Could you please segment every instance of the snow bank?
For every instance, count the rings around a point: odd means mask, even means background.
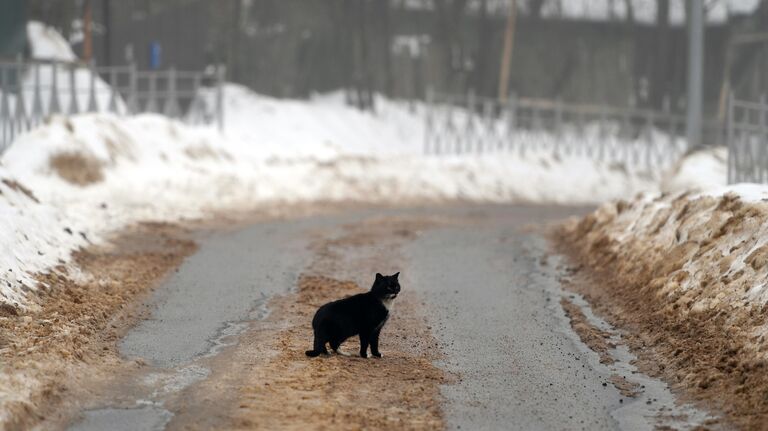
[[[570,0],[555,4],[555,2],[547,2],[543,10],[544,15],[550,17],[561,17],[573,19],[596,20],[624,20],[628,14],[627,2],[617,2],[609,0]],[[718,23],[726,21],[734,14],[748,14],[754,12],[759,4],[759,0],[722,0],[707,4],[705,19],[711,23]],[[651,0],[630,0],[635,21],[652,24],[656,22],[658,14],[657,10],[658,2]],[[682,26],[685,22],[686,8],[684,0],[670,0],[670,23]]]
[[[278,99],[257,94],[245,87],[235,84],[227,84],[224,89],[224,128],[227,136],[237,141],[252,142],[253,150],[262,155],[294,157],[300,155],[311,157],[330,157],[342,154],[366,155],[421,154],[424,135],[423,106],[417,104],[415,112],[405,108],[404,104],[388,100],[382,97],[376,97],[376,115],[345,106],[343,93],[337,92],[325,95],[317,95],[308,101]],[[213,104],[213,92],[205,95],[208,103]]]
[[[32,277],[36,272],[55,266],[68,260],[71,251],[86,244],[86,240],[80,235],[78,230],[72,228],[67,216],[54,206],[41,203],[34,194],[13,179],[13,177],[4,167],[0,166],[0,232],[0,242],[3,246],[3,251],[0,255],[0,304],[7,304],[15,308],[29,303],[29,294],[38,288]]]
[[[658,14],[657,10],[658,0],[627,0],[623,1],[607,0],[569,0],[565,1],[543,0],[541,13],[545,18],[563,18],[567,19],[603,21],[607,20],[620,21],[626,20],[630,8],[635,21],[647,24],[656,24]],[[759,5],[760,0],[719,0],[706,3],[706,22],[717,23],[727,21],[732,15],[753,13]],[[468,4],[469,10],[477,10],[482,3],[492,13],[506,15],[510,4],[509,0],[488,0],[484,2],[475,1]],[[670,22],[675,25],[685,25],[685,0],[670,0]],[[404,0],[403,6],[410,9],[422,9],[433,10],[435,6],[435,0]],[[530,2],[518,2],[517,7],[524,13],[530,13]]]
[[[719,188],[727,185],[727,159],[728,155],[726,147],[713,147],[688,154],[679,161],[663,176],[660,186],[661,190],[665,192],[702,191]]]
[[[30,45],[31,56],[36,59],[52,60],[56,60],[69,62],[76,61],[77,57],[66,40],[54,29],[36,21],[30,21],[27,25],[27,34]]]
[[[55,117],[42,126],[19,137],[1,158],[3,177],[29,188],[36,201],[15,190],[4,191],[0,203],[3,212],[3,243],[12,245],[15,252],[1,254],[0,301],[22,308],[30,305],[37,287],[31,277],[68,261],[71,250],[101,240],[110,232],[140,220],[173,220],[207,216],[212,212],[283,204],[328,201],[409,204],[450,201],[580,203],[597,202],[655,188],[654,180],[629,174],[621,166],[596,163],[584,158],[557,158],[551,152],[507,153],[435,157],[422,155],[423,119],[401,103],[379,100],[377,114],[363,113],[344,105],[340,94],[318,97],[309,102],[285,101],[256,95],[239,86],[226,86],[227,123],[223,135],[212,127],[188,126],[155,114],[124,118],[108,114],[90,114],[71,117]]]
[[[617,277],[627,277],[627,283],[634,277],[648,277],[643,289],[666,304],[670,312],[686,316],[693,314],[721,312],[728,316],[728,326],[723,331],[745,331],[754,351],[763,355],[768,347],[765,337],[768,330],[768,320],[754,316],[763,316],[768,297],[768,187],[756,185],[738,185],[716,189],[703,194],[643,195],[629,202],[622,201],[605,204],[592,214],[567,226],[565,230],[572,240],[594,262],[610,262]]]

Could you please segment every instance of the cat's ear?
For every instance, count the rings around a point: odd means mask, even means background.
[[[401,272],[396,272],[398,273],[395,273],[392,277],[396,279],[397,279],[400,273]]]
[[[382,274],[378,273],[376,273],[376,281],[379,281],[384,278]]]

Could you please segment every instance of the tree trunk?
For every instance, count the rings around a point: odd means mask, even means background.
[[[477,44],[475,50],[475,67],[473,75],[473,88],[477,94],[484,96],[488,96],[487,85],[487,68],[489,53],[488,47],[489,43],[490,24],[488,16],[487,0],[481,0],[479,14],[477,22]]]
[[[512,55],[514,46],[514,39],[516,15],[516,0],[510,1],[510,9],[506,25],[504,43],[501,58],[498,89],[498,100],[502,103],[506,102],[509,91],[509,77],[511,70]]]
[[[671,41],[670,38],[670,0],[657,0],[657,8],[655,40],[656,52],[654,56],[653,72],[650,91],[651,91],[651,104],[653,108],[660,109],[664,103],[664,99],[670,95],[671,91],[670,50]]]
[[[375,15],[380,21],[380,29],[378,37],[382,58],[383,67],[382,90],[390,98],[393,94],[393,83],[394,81],[392,69],[392,43],[391,18],[391,13],[392,5],[390,1],[384,0],[374,0],[375,9],[376,11]]]

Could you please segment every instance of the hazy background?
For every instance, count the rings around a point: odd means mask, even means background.
[[[135,61],[140,68],[167,67],[196,70],[217,62],[227,64],[228,80],[244,84],[258,92],[283,97],[295,97],[342,88],[376,92],[397,98],[424,98],[428,85],[441,92],[464,93],[471,89],[478,95],[497,96],[506,28],[511,23],[514,36],[508,89],[520,96],[609,105],[662,108],[666,97],[673,111],[683,108],[686,86],[686,2],[679,0],[517,0],[512,11],[512,0],[28,0],[4,0],[2,33],[22,32],[25,20],[39,20],[58,29],[83,57],[83,17],[88,10],[92,19],[92,56],[99,65],[115,65]],[[755,0],[705,0],[707,18],[704,78],[704,112],[710,117],[717,113],[726,76],[738,97],[748,98],[768,91],[768,38],[762,31],[768,27],[768,3]],[[7,57],[20,47],[7,44],[2,48]],[[159,63],[150,53],[153,44],[160,47]]]

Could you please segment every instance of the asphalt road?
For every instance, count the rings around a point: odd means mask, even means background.
[[[633,357],[620,348],[614,354],[622,360],[610,367],[599,363],[597,354],[588,349],[571,329],[559,302],[563,295],[582,305],[583,301],[562,290],[558,280],[563,276],[556,256],[549,256],[546,240],[530,226],[561,219],[586,209],[525,206],[473,206],[434,209],[366,211],[258,224],[233,232],[200,236],[200,251],[185,262],[181,269],[156,291],[152,299],[154,314],[131,331],[119,345],[125,358],[141,357],[157,369],[166,370],[175,386],[152,384],[148,381],[169,381],[145,376],[138,385],[150,386],[127,398],[107,394],[69,427],[74,430],[111,429],[163,429],[175,414],[164,407],[165,396],[207,378],[210,371],[198,363],[200,358],[215,355],[223,345],[237,343],[238,333],[268,310],[264,307],[272,295],[290,292],[309,254],[310,230],[335,229],[372,218],[438,216],[450,222],[424,228],[403,246],[402,288],[415,290],[424,301],[427,319],[444,356],[436,365],[459,376],[458,381],[441,387],[446,425],[452,429],[585,429],[589,430],[652,429],[662,423],[660,417],[672,417],[676,427],[687,428],[704,418],[703,413],[679,406],[664,384],[637,373],[629,363]],[[629,399],[607,382],[611,375],[627,376],[645,387],[637,398]],[[596,326],[608,327],[605,323],[595,319]],[[359,274],[362,283],[371,274]],[[210,286],[228,286],[217,290]]]

